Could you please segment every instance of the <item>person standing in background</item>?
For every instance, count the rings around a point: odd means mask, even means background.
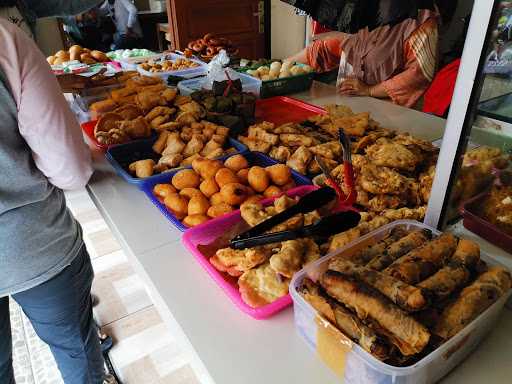
[[[111,48],[114,50],[123,49],[141,48],[143,34],[138,19],[138,10],[131,0],[106,0],[103,5],[99,8],[101,15],[111,17],[116,27],[113,43]]]

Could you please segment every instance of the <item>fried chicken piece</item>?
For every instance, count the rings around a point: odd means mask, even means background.
[[[400,197],[396,195],[391,195],[384,194],[380,195],[376,195],[369,200],[367,207],[372,211],[377,212],[381,212],[387,209],[395,209],[403,205],[403,201]]]
[[[386,218],[391,221],[402,220],[415,220],[420,221],[424,219],[426,211],[426,206],[422,206],[414,209],[409,208],[389,209],[382,212],[382,217]]]
[[[199,135],[194,134],[191,139],[187,144],[185,148],[182,153],[184,157],[189,157],[196,154],[200,153],[204,146],[204,144],[201,136]]]
[[[273,233],[274,232],[278,232],[290,230],[294,230],[302,228],[304,225],[304,215],[302,214],[298,214],[282,223],[279,224],[272,228],[269,232]]]
[[[132,120],[142,115],[143,113],[141,109],[134,104],[126,104],[114,110],[114,113],[116,113],[122,116],[124,120]]]
[[[285,163],[288,161],[291,155],[289,148],[288,148],[284,146],[279,146],[277,147],[273,147],[268,155],[272,158],[280,162]]]
[[[295,123],[287,123],[282,125],[271,130],[273,134],[286,134],[284,133],[291,134],[297,134],[301,132],[301,131]]]
[[[252,151],[255,151],[265,153],[265,154],[269,152],[272,147],[272,145],[263,141],[257,139],[241,136],[240,135],[238,139]]]
[[[427,204],[429,200],[431,191],[436,168],[435,166],[430,166],[425,173],[420,174],[419,179],[420,187],[419,192],[423,203]]]
[[[307,167],[313,156],[311,152],[304,146],[300,146],[293,154],[290,158],[286,163],[289,167],[302,174],[306,174],[307,171]]]
[[[245,303],[254,308],[260,307],[269,304],[282,297],[288,294],[288,288],[290,280],[282,277],[271,268],[270,263],[266,263],[256,268],[252,269],[244,273],[238,280],[239,289],[242,298]]]
[[[177,132],[173,132],[168,135],[166,147],[162,153],[162,156],[170,155],[175,154],[181,154],[186,146],[186,144],[181,140],[180,136]]]
[[[241,205],[240,209],[241,213],[241,216],[246,223],[252,227],[253,227],[266,220],[272,216],[265,211],[260,203],[250,202],[252,203],[246,203]]]
[[[291,240],[282,242],[280,251],[274,254],[270,258],[270,266],[278,273],[286,277],[290,278],[302,268],[303,263],[304,251],[305,251],[304,246],[301,240]]]
[[[266,131],[273,131],[275,126],[273,123],[265,121],[262,122],[257,124],[255,124],[253,125],[248,128],[248,130],[255,127],[260,128]]]
[[[166,88],[162,93],[161,95],[167,102],[168,103],[172,103],[176,97],[178,92],[177,89],[170,88]]]
[[[241,250],[237,250],[230,248],[219,249],[214,256],[210,258],[211,264],[217,269],[222,272],[226,272],[232,276],[241,276],[245,272],[267,261],[271,255],[271,247],[259,246],[253,248]]]
[[[352,116],[342,117],[337,117],[332,119],[332,124],[330,128],[328,128],[328,132],[337,138],[339,129],[343,129],[345,133],[351,136],[356,136],[360,137],[364,135],[369,126],[369,112],[364,112]]]
[[[463,159],[463,166],[470,166],[476,163],[486,162],[490,162],[493,168],[503,169],[507,167],[510,160],[510,155],[504,155],[501,149],[492,147],[482,146],[466,152]]]
[[[288,146],[297,147],[301,146],[310,147],[318,144],[317,140],[310,136],[298,134],[280,134],[279,139],[281,143]]]
[[[330,238],[328,251],[331,252],[337,249],[344,247],[361,236],[362,236],[360,229],[357,227],[355,227],[341,233],[335,235]]]
[[[407,171],[413,171],[416,167],[421,159],[414,155],[414,153],[407,149],[407,147],[401,144],[390,141],[386,139],[379,139],[375,144],[366,149],[366,153],[370,161],[375,165],[389,167]]]
[[[337,141],[332,141],[314,146],[308,149],[314,154],[332,160],[339,159],[342,154],[342,148],[341,144]]]
[[[360,176],[357,179],[357,181],[365,191],[375,194],[399,194],[405,191],[406,185],[406,178],[397,172],[387,167],[378,167],[372,164],[367,164],[366,166],[362,167]]]
[[[416,147],[422,151],[427,152],[431,152],[435,153],[439,151],[439,148],[433,145],[431,142],[414,137],[406,132],[401,134],[397,135],[393,138],[394,143],[405,145],[409,150],[412,147]]]
[[[248,137],[260,140],[273,145],[277,145],[279,141],[279,136],[275,134],[267,132],[267,131],[260,126],[251,126],[248,130]]]
[[[141,115],[135,119],[130,121],[123,121],[120,125],[120,129],[121,129],[132,138],[143,138],[151,136],[151,128],[145,119]]]

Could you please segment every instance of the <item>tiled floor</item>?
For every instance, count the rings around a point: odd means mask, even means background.
[[[119,245],[108,228],[85,191],[67,194],[68,204],[83,228],[85,241],[92,259],[95,275],[93,292],[100,300],[94,310],[96,319],[106,333],[110,334],[114,340],[114,347],[109,355],[123,384],[198,384],[199,382],[189,363],[188,357],[180,348],[158,314],[146,291],[144,284],[131,267]],[[14,365],[17,384],[62,384],[62,380],[47,346],[38,339],[29,323],[15,303],[11,307],[11,316],[13,328]]]

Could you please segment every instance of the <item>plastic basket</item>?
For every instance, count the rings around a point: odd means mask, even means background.
[[[289,294],[282,297],[270,304],[257,308],[253,308],[248,305],[242,300],[238,287],[236,279],[215,269],[209,261],[209,258],[198,249],[198,245],[203,244],[209,244],[233,226],[242,220],[239,210],[230,213],[220,218],[212,220],[186,231],[182,239],[183,244],[217,284],[228,296],[237,307],[238,309],[256,319],[266,319],[292,304],[292,300]],[[303,186],[286,192],[289,197],[302,196],[318,188],[313,186]],[[270,205],[274,199],[269,199],[264,201],[264,205]]]
[[[143,159],[153,159],[156,163],[160,157],[160,155],[154,152],[152,146],[158,138],[153,138],[149,139],[145,139],[125,144],[122,144],[110,147],[105,154],[106,158],[116,171],[116,173],[129,183],[137,185],[141,188],[144,181],[157,180],[162,174],[155,175],[144,179],[134,177],[129,173],[128,168],[131,163]],[[245,152],[248,148],[236,140],[229,138],[228,141],[229,147],[234,147],[237,151],[232,154]],[[232,155],[230,154],[218,158],[220,159],[224,159]],[[188,167],[179,167],[174,169],[176,170],[183,169]],[[165,172],[166,175],[171,173]]]
[[[202,89],[202,85],[206,78],[202,77],[198,78],[187,80],[182,81],[178,83],[178,88],[181,95],[187,96],[193,93]],[[259,97],[261,85],[261,81],[245,74],[240,73],[240,78],[242,82],[242,88],[243,92],[251,93]]]
[[[153,189],[156,184],[165,183],[169,183],[174,175],[180,170],[178,169],[168,172],[144,180],[141,189],[151,201],[173,225],[181,231],[184,231],[188,229],[180,220],[169,211],[153,192]],[[244,158],[245,156],[251,166],[257,165],[264,167],[279,163],[274,160],[261,153],[253,152],[243,152]],[[311,181],[306,177],[292,170],[292,176],[297,186],[310,185]],[[225,157],[227,158],[233,156],[230,155]]]
[[[339,367],[344,375],[344,382],[352,384],[431,384],[438,381],[462,361],[482,341],[485,336],[494,326],[512,290],[508,292],[460,332],[437,349],[409,367],[395,367],[380,361],[364,350],[355,342],[340,360]],[[317,278],[331,258],[337,255],[357,249],[384,238],[394,227],[403,226],[411,230],[427,228],[431,230],[433,234],[440,235],[439,231],[415,221],[403,220],[393,222],[362,237],[346,246],[335,251],[308,266],[294,276],[290,286],[290,293],[294,302],[294,311],[295,325],[299,334],[312,350],[317,351],[317,323],[318,313],[312,306],[303,299],[298,290],[306,276]],[[482,259],[492,265],[498,264],[486,255],[482,255]],[[344,371],[340,365],[344,363]]]
[[[159,77],[165,80],[170,76],[191,77],[207,74],[207,65],[203,62],[193,59],[186,59],[196,63],[200,65],[198,67],[180,70],[163,72],[150,72],[143,69],[138,64],[137,71],[141,74],[147,76],[155,77]],[[167,60],[183,59],[186,57],[175,54],[172,53],[166,56]]]

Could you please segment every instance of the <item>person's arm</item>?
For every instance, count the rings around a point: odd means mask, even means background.
[[[135,5],[129,0],[116,0],[119,1],[123,5],[128,12],[129,15],[128,18],[127,26],[128,30],[132,30],[136,24],[138,19],[138,11]]]
[[[297,54],[286,59],[287,61],[304,63],[309,65],[317,71],[320,72],[326,72],[337,68],[339,65],[341,53],[341,40],[338,38],[330,38],[332,39],[314,41],[313,43]]]
[[[27,6],[38,18],[51,17],[59,17],[76,15],[87,11],[103,2],[105,0],[43,0],[45,1],[37,0],[24,0]]]
[[[85,143],[78,122],[69,107],[51,70],[42,54],[33,41],[18,28],[13,25],[9,25],[5,28],[7,36],[0,36],[5,53],[9,51],[9,55],[0,56],[0,64],[5,73],[18,109],[18,123],[20,132],[30,148],[36,166],[49,180],[52,184],[62,189],[79,189],[85,186],[92,173],[90,152]]]

